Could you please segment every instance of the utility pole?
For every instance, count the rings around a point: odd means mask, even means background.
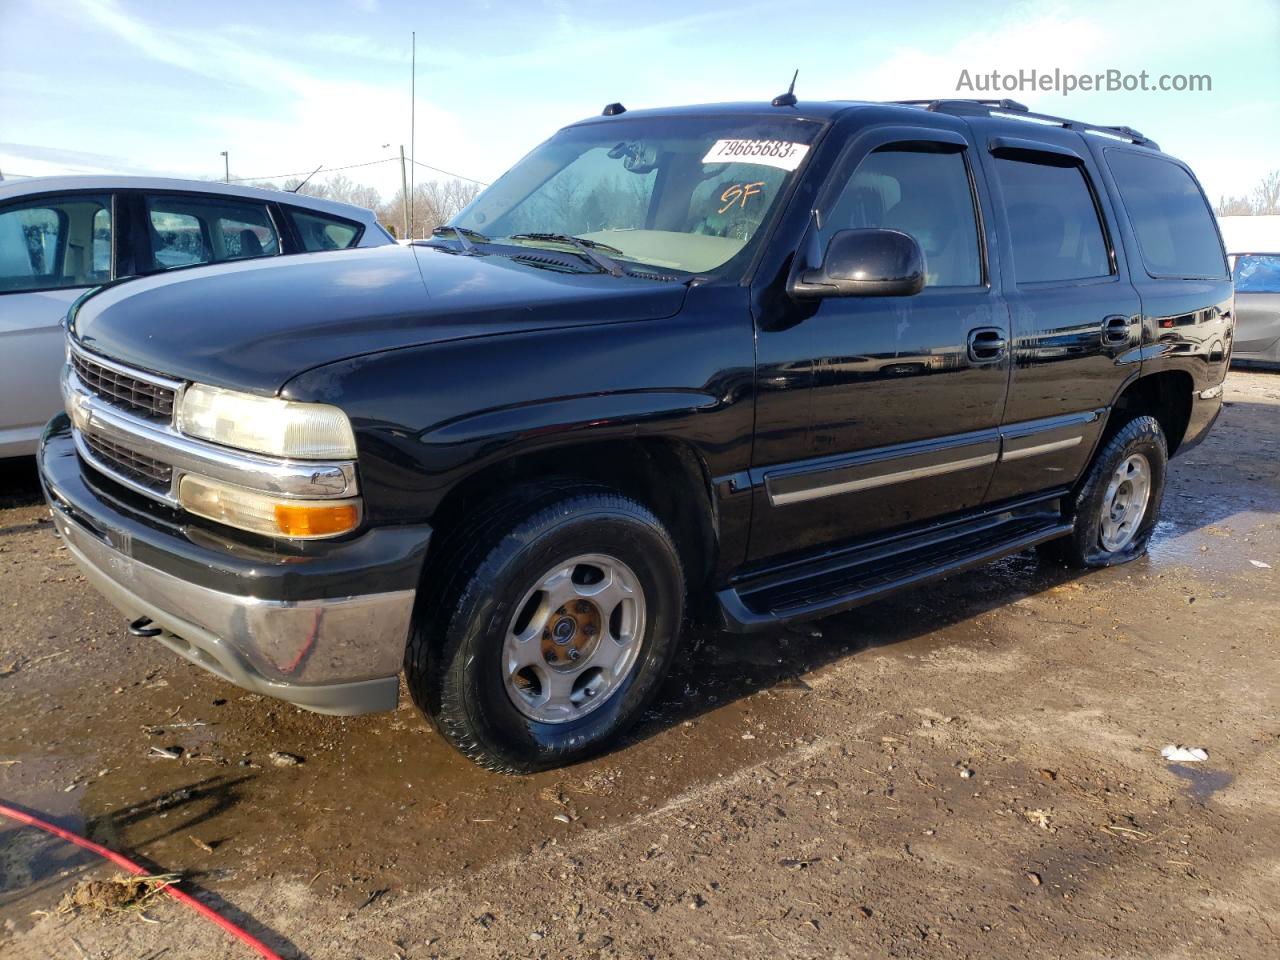
[[[228,151],[223,151],[219,154],[224,158],[224,182],[230,183],[229,168],[229,158]]]
[[[414,216],[414,193],[416,173],[416,129],[415,125],[416,111],[416,31],[412,31],[411,36],[411,120],[410,153],[411,164],[409,175],[409,216],[410,230],[412,231]]]
[[[400,144],[400,159],[402,175],[402,191],[404,230],[406,239],[411,239],[410,228],[410,203],[406,170],[405,153],[404,146]]]

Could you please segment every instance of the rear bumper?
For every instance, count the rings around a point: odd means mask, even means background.
[[[1193,391],[1191,409],[1187,427],[1183,439],[1176,452],[1180,454],[1193,448],[1205,438],[1221,413],[1223,402],[1223,384],[1219,384],[1214,387]]]
[[[198,665],[243,688],[322,713],[351,714],[394,709],[398,700],[398,676],[408,635],[418,579],[431,531],[426,526],[371,530],[349,541],[302,548],[293,554],[255,549],[220,538],[209,529],[170,522],[154,510],[133,509],[79,461],[64,417],[58,417],[47,428],[37,455],[40,475],[57,530],[88,581],[129,619],[148,618],[156,639]]]

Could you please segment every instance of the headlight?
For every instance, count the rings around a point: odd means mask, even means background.
[[[296,459],[354,459],[356,454],[355,440],[349,420],[341,410],[329,405],[296,402],[259,396],[193,383],[185,390],[179,411],[178,428],[184,434],[242,450]]]
[[[304,539],[334,536],[354,530],[359,524],[361,517],[360,500],[356,498],[341,500],[291,500],[190,474],[182,477],[179,486],[179,500],[184,509],[194,514],[239,528],[268,535]]]

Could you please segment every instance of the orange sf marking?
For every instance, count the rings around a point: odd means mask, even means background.
[[[745,208],[748,198],[763,193],[759,188],[764,185],[766,181],[758,181],[752,183],[732,186],[728,188],[721,194],[720,199],[724,205],[717,212],[723,214],[735,205]]]

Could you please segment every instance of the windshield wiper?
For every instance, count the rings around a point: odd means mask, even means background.
[[[597,267],[615,277],[623,276],[625,272],[621,265],[601,251],[605,251],[622,255],[623,251],[609,245],[566,234],[543,232],[531,232],[512,235],[508,239],[516,241],[527,241],[565,244],[573,247]]]
[[[457,238],[463,249],[464,254],[472,255],[478,252],[475,246],[475,242],[485,243],[490,242],[490,238],[476,231],[451,225],[444,225],[433,228],[432,236],[442,236],[448,232],[452,232]]]

